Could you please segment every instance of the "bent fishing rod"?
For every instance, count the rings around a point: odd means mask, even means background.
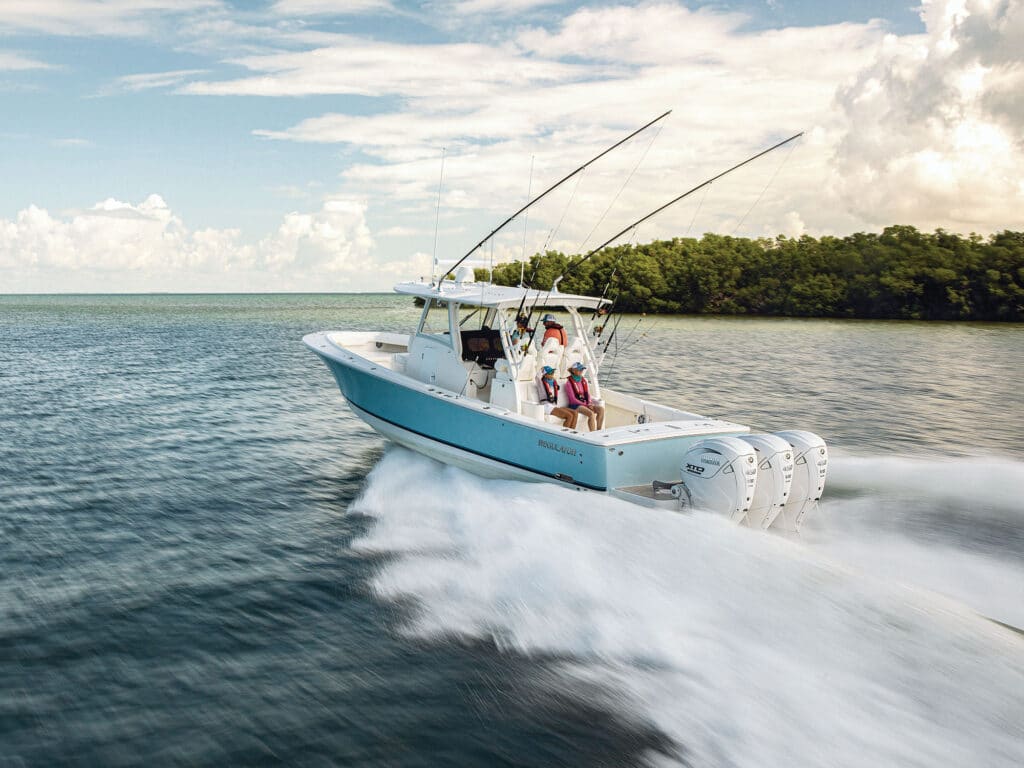
[[[672,110],[668,110],[603,151],[548,188],[510,216],[494,229],[454,264],[446,273],[454,272],[464,261],[519,215],[531,207],[564,183],[580,173],[595,162],[648,128],[671,114]]]
[[[622,236],[688,196],[761,157],[789,143],[802,136],[804,132],[800,132],[754,155],[695,186],[632,223],[590,251],[579,261],[569,264],[566,269],[553,283],[546,295],[550,297],[558,283],[597,253]],[[531,318],[533,312],[540,300],[539,292],[530,311]],[[531,344],[536,334],[534,330],[534,335],[531,339]]]
[[[580,261],[570,264],[561,277],[565,277],[597,253],[620,237],[656,215],[697,191],[706,187],[721,178],[765,155],[781,147],[802,136],[804,132],[800,132],[760,152],[703,182],[673,199],[629,225],[586,254]]]

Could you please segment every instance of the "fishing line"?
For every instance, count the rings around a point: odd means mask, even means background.
[[[702,194],[697,207],[689,225],[687,229],[685,237],[689,237],[691,230],[700,211],[704,201],[705,200],[711,185],[708,185],[704,190],[703,194]]]
[[[757,197],[754,202],[740,220],[731,234],[734,236],[744,222],[747,217],[757,205],[760,201],[765,193],[789,158],[795,148],[796,144],[792,144],[788,152],[784,154],[783,158],[761,192]]]
[[[441,165],[435,219],[435,227],[432,258],[431,284],[434,283],[437,266],[437,248],[439,217],[439,213],[441,198],[446,148],[442,147]]]
[[[584,240],[576,250],[582,252],[586,244],[614,206],[618,199],[629,183],[636,171],[643,162],[654,143],[660,134],[662,126],[658,126],[650,141],[637,162],[602,215]]]
[[[671,109],[664,113],[598,154],[551,186],[508,217],[461,257],[448,271],[454,271],[479,248],[519,215],[541,200],[551,192],[618,147],[628,142],[634,137],[648,128],[671,114]]]
[[[557,224],[549,233],[548,237],[543,244],[542,251],[546,252],[546,250],[564,221],[564,219],[573,202],[582,180],[585,174],[585,170],[579,174],[570,197]]]
[[[525,266],[525,255],[527,238],[529,209],[524,214],[524,230],[521,261],[521,284]],[[531,165],[528,186],[528,191],[527,200],[530,200],[532,193],[532,178],[534,171],[535,155],[531,155]],[[493,238],[492,240],[492,262],[493,264]]]
[[[708,186],[723,177],[802,136],[804,132],[800,132],[765,149],[720,173],[704,181],[660,206],[616,233],[606,240],[600,245],[592,249],[575,264],[570,264],[562,276],[563,277],[579,267],[604,248],[643,223],[701,189]]]

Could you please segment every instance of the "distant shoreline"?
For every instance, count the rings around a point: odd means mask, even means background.
[[[311,296],[330,295],[395,295],[391,291],[384,290],[380,291],[266,291],[241,292],[235,291],[230,292],[156,291],[130,292],[28,292],[6,293],[0,292],[1,298],[32,296],[42,297],[51,296],[75,296],[92,297],[115,296],[270,296],[298,296],[307,295]]]
[[[493,280],[500,285],[516,285],[524,273],[528,284],[545,289],[563,274],[560,291],[613,298],[616,311],[629,313],[890,320],[1024,322],[1024,232],[1005,231],[986,237],[975,235],[965,237],[940,230],[929,234],[908,226],[892,226],[879,233],[858,233],[844,237],[746,238],[707,234],[700,238],[679,238],[606,248],[585,261],[554,250],[532,256],[527,263],[515,262],[495,266]],[[489,270],[477,268],[477,279],[486,278]]]
[[[980,324],[1002,326],[1015,326],[1019,321],[996,321],[984,319],[939,319],[820,316],[741,313],[725,314],[616,310],[614,314],[632,318],[649,317],[653,319],[664,318],[723,320],[749,320],[873,322],[916,324]],[[37,298],[68,299],[78,298],[87,299],[128,299],[165,298],[169,299],[194,297],[198,298],[295,297],[377,297],[394,299],[398,303],[406,300],[412,309],[413,303],[409,298],[387,291],[367,292],[328,292],[308,293],[302,292],[242,293],[36,293],[0,294],[0,308],[4,300]]]
[[[959,235],[939,230],[929,234],[908,226],[892,226],[879,233],[858,233],[844,237],[746,238],[707,234],[700,238],[682,238],[606,248],[585,261],[554,250],[532,256],[527,263],[515,262],[497,265],[493,271],[477,267],[475,279],[516,286],[524,274],[528,285],[547,290],[558,278],[561,292],[610,298],[614,313],[706,317],[758,317],[1018,323],[1024,321],[1024,232],[1005,231],[988,237]],[[395,296],[386,291],[136,292],[2,293],[0,298],[27,297],[109,298],[120,297],[232,297]]]

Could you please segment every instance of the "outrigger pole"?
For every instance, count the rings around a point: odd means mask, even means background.
[[[470,256],[490,239],[518,216],[567,181],[574,177],[596,161],[628,141],[651,126],[668,116],[673,110],[669,110],[633,132],[576,169],[548,188],[506,219],[471,249],[451,267],[447,270],[446,274],[454,271]]]
[[[563,275],[567,275],[597,253],[620,237],[674,204],[732,172],[802,136],[804,132],[800,132],[766,149],[707,180],[678,196],[629,225],[589,252],[579,261],[569,265]]]

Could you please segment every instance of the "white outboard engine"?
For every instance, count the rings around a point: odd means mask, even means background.
[[[755,450],[749,443],[734,437],[719,437],[700,440],[689,448],[682,461],[682,483],[672,486],[673,495],[677,496],[685,507],[721,513],[738,522],[744,518],[754,499],[757,476],[757,463]]]
[[[796,430],[776,433],[776,436],[787,441],[793,447],[793,478],[788,500],[781,513],[775,518],[772,528],[790,532],[798,532],[805,514],[813,508],[823,493],[827,471],[828,455],[825,441],[815,433]]]
[[[751,528],[767,529],[781,513],[790,493],[794,470],[793,449],[789,442],[781,437],[769,434],[740,435],[739,438],[753,447],[757,455],[757,477],[753,502],[745,517],[745,521]]]

